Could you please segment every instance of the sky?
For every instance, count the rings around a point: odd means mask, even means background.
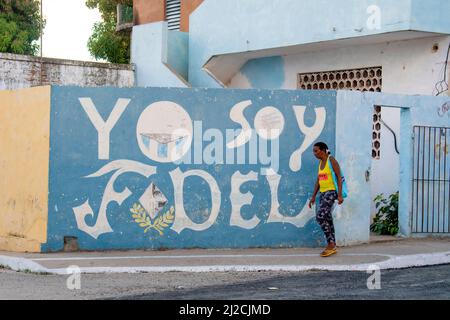
[[[85,0],[42,0],[43,8],[43,14],[46,21],[43,38],[43,56],[47,57],[87,61],[96,61],[91,57],[87,48],[87,42],[92,32],[92,27],[94,23],[101,20],[100,14],[97,9],[93,10],[86,7]]]

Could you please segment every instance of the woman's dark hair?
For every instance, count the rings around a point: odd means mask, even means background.
[[[328,154],[330,154],[330,152],[328,148],[327,144],[326,144],[322,142],[318,142],[314,144],[314,146],[319,148],[321,150],[327,153]]]

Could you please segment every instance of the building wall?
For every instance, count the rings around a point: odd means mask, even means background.
[[[185,248],[277,247],[324,245],[324,238],[314,218],[314,212],[306,207],[312,192],[318,163],[310,151],[311,143],[316,139],[326,140],[334,149],[335,117],[335,92],[300,94],[294,91],[182,89],[170,88],[138,88],[132,89],[100,88],[96,89],[57,87],[52,89],[49,214],[48,241],[42,247],[42,251],[57,251],[62,249],[64,237],[77,237],[80,249]],[[269,144],[263,139],[255,145],[257,135],[253,131],[251,140],[241,146],[239,153],[246,150],[245,156],[239,160],[235,149],[226,147],[234,138],[234,134],[227,134],[226,129],[237,130],[248,122],[252,128],[255,122],[264,126],[266,117],[276,117],[276,124],[282,123],[280,136]],[[186,145],[190,150],[183,163],[165,157],[171,149],[164,150],[164,134],[180,126],[186,127]],[[155,184],[167,199],[167,204],[160,210],[148,209],[148,213],[166,221],[160,225],[160,233],[130,210],[149,203],[153,194],[150,184]],[[92,121],[100,128],[97,112],[106,120],[113,112],[110,135],[100,137]],[[265,175],[272,166],[277,174]],[[208,158],[209,154],[217,155],[215,162]],[[174,220],[170,216],[170,207],[174,208]]]
[[[417,125],[428,126],[448,127],[449,112],[443,112],[450,103],[449,97],[394,95],[345,91],[339,91],[337,98],[337,130],[336,134],[337,148],[336,155],[342,162],[350,181],[348,181],[350,193],[356,197],[351,197],[344,208],[342,222],[347,221],[347,227],[343,226],[339,220],[336,228],[342,227],[349,232],[353,232],[348,223],[352,221],[363,221],[369,227],[369,214],[363,217],[359,215],[361,211],[369,212],[371,197],[369,185],[365,178],[365,171],[370,167],[371,159],[371,144],[370,140],[371,134],[371,122],[373,110],[373,106],[378,105],[394,106],[401,109],[400,134],[399,145],[401,154],[399,168],[399,189],[400,193],[399,210],[400,234],[406,236],[411,236],[412,202],[413,192],[412,188],[413,150],[413,127]],[[448,212],[448,197],[441,197],[439,206]],[[352,202],[357,198],[358,202]],[[358,228],[359,232],[364,229]]]
[[[335,49],[321,49],[300,54],[256,59],[250,60],[242,67],[240,72],[232,79],[228,87],[237,88],[297,89],[297,77],[299,73],[353,69],[371,66],[383,66],[383,82],[382,91],[386,93],[434,95],[436,83],[444,78],[443,72],[447,51],[450,41],[450,37],[441,36],[428,38],[392,42],[377,44],[353,46]],[[440,47],[437,51],[432,50],[435,43]],[[276,72],[273,77],[271,72]]]
[[[300,0],[270,1],[248,0],[244,2],[240,0],[223,1],[207,1],[191,15],[190,30],[190,83],[195,87],[213,87],[219,85],[202,68],[212,57],[230,54],[259,52],[269,49],[289,48],[311,44],[353,40],[370,41],[370,37],[376,37],[414,30],[450,34],[450,22],[444,14],[450,10],[450,2],[443,0],[433,0],[426,2],[419,0],[401,0],[397,1],[383,0],[366,1],[356,0],[330,1],[326,0]],[[368,10],[375,5],[378,9],[379,25],[372,27],[370,23],[374,11]],[[413,54],[407,55],[413,59]]]
[[[11,91],[0,91],[0,191],[0,250],[11,251],[40,251],[41,245],[47,241],[48,188],[50,123],[50,87],[40,87]]]
[[[49,84],[54,85],[100,86],[107,86],[130,87],[135,84],[133,66],[129,65],[123,65],[66,60],[47,58],[43,58],[42,62],[42,79],[41,76],[41,61],[39,57],[0,53],[0,89],[16,89]]]
[[[167,29],[167,21],[150,23],[133,27],[132,36],[131,61],[137,66],[136,71],[136,86],[143,87],[148,87],[152,86],[157,87],[186,87],[189,85],[185,79],[188,71],[187,62],[188,57],[187,52],[187,48],[188,42],[186,33]],[[180,55],[177,59],[177,54]]]
[[[134,20],[134,25],[140,25],[150,23],[165,21],[166,19],[166,0],[133,0]],[[198,6],[202,4],[204,0],[191,0],[187,1],[183,0],[181,1],[180,24],[180,31],[185,32],[189,32],[189,20],[190,14],[196,10]]]
[[[349,245],[367,242],[369,238],[371,196],[370,181],[366,181],[366,172],[371,165],[371,124],[374,105],[394,106],[401,109],[400,152],[400,234],[411,236],[413,142],[412,131],[414,125],[447,126],[450,101],[448,97],[414,96],[365,93],[346,91],[252,90],[151,88],[101,88],[55,87],[0,92],[0,125],[4,128],[0,137],[0,165],[2,180],[0,199],[0,250],[27,251],[58,251],[63,249],[65,237],[76,238],[80,250],[191,248],[277,247],[324,246],[324,237],[315,219],[315,212],[307,207],[316,177],[318,163],[310,149],[315,141],[326,141],[342,166],[349,188],[341,214],[334,217],[338,245]],[[448,208],[446,197],[441,197],[441,208]],[[270,134],[261,130],[279,128]],[[184,130],[172,132],[181,126]]]
[[[188,32],[189,30],[189,22],[190,14],[196,10],[198,6],[202,4],[204,0],[191,0],[189,1],[181,1],[181,8],[180,31],[184,32]]]
[[[230,81],[229,88],[248,88],[297,89],[298,73],[354,69],[365,67],[383,66],[383,80],[382,91],[386,93],[436,95],[435,86],[444,76],[444,67],[447,51],[450,41],[450,37],[434,37],[420,39],[379,44],[355,46],[343,48],[323,50],[294,55],[273,57],[250,60],[242,67],[240,72]],[[383,125],[381,135],[381,158],[372,160],[371,171],[371,179],[372,199],[380,193],[389,195],[399,190],[399,156],[395,150],[393,134]],[[394,131],[398,141],[400,136],[400,109],[382,108],[382,118]],[[373,215],[376,210],[373,202],[371,210]],[[438,44],[438,50],[432,49]],[[450,95],[449,90],[445,94]]]
[[[181,57],[189,63],[188,80],[189,86],[215,88],[229,85],[230,79],[248,59],[259,57],[269,59],[273,56],[290,57],[313,46],[319,51],[329,51],[330,47],[340,47],[353,48],[356,44],[395,41],[450,33],[450,24],[444,15],[436,12],[446,12],[450,4],[444,0],[430,0],[426,6],[420,4],[423,0],[401,0],[393,2],[389,0],[362,1],[358,0],[345,0],[338,2],[331,2],[324,0],[303,0],[267,1],[263,3],[258,0],[205,1],[190,14],[188,55]],[[133,47],[142,54],[149,54],[149,43],[158,45],[158,37],[147,36],[133,39]],[[273,87],[273,80],[263,76],[250,87],[268,88]],[[194,7],[200,2],[194,1],[182,1],[182,12],[188,4]],[[164,78],[157,82],[143,85],[166,86]],[[246,67],[255,70],[255,61],[249,60]],[[139,62],[135,63],[139,69],[147,67]],[[275,68],[281,65],[275,61],[269,61]],[[181,18],[182,31],[188,31],[183,25],[183,14]],[[159,60],[153,60],[151,64],[164,64]],[[147,1],[146,6],[151,7],[152,1]],[[294,80],[281,78],[282,82],[295,80],[294,76]],[[235,78],[243,78],[239,72]],[[157,23],[160,19],[147,21]],[[238,84],[232,87],[244,87]],[[429,20],[429,16],[436,17]],[[313,32],[302,32],[306,30]]]
[[[139,25],[149,23],[164,21],[165,19],[165,0],[133,0],[134,24]]]
[[[189,57],[188,52],[188,47],[189,37],[187,32],[183,32],[175,30],[169,30],[167,33],[167,51],[165,55],[165,59],[167,67],[171,69],[174,73],[183,79],[186,84],[188,84],[187,80],[188,78],[188,61]]]

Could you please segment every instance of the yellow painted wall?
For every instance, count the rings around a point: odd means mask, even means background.
[[[40,252],[40,245],[46,242],[47,234],[48,204],[49,145],[50,129],[50,97],[51,87],[47,86],[11,91],[0,91],[0,250],[6,251],[29,252]]]

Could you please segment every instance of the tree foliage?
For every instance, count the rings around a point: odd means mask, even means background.
[[[40,30],[41,26],[44,27],[45,21],[41,21],[40,12],[40,4],[38,0],[0,0],[0,52],[5,52],[10,53],[36,55],[39,50],[39,45],[36,43],[40,36]]]
[[[93,9],[97,8],[101,14],[103,21],[95,23],[92,34],[88,41],[88,48],[92,56],[97,59],[103,59],[112,63],[129,63],[130,57],[131,36],[129,31],[116,32],[117,14],[117,5],[122,4],[132,6],[132,0],[86,0],[86,7]]]

